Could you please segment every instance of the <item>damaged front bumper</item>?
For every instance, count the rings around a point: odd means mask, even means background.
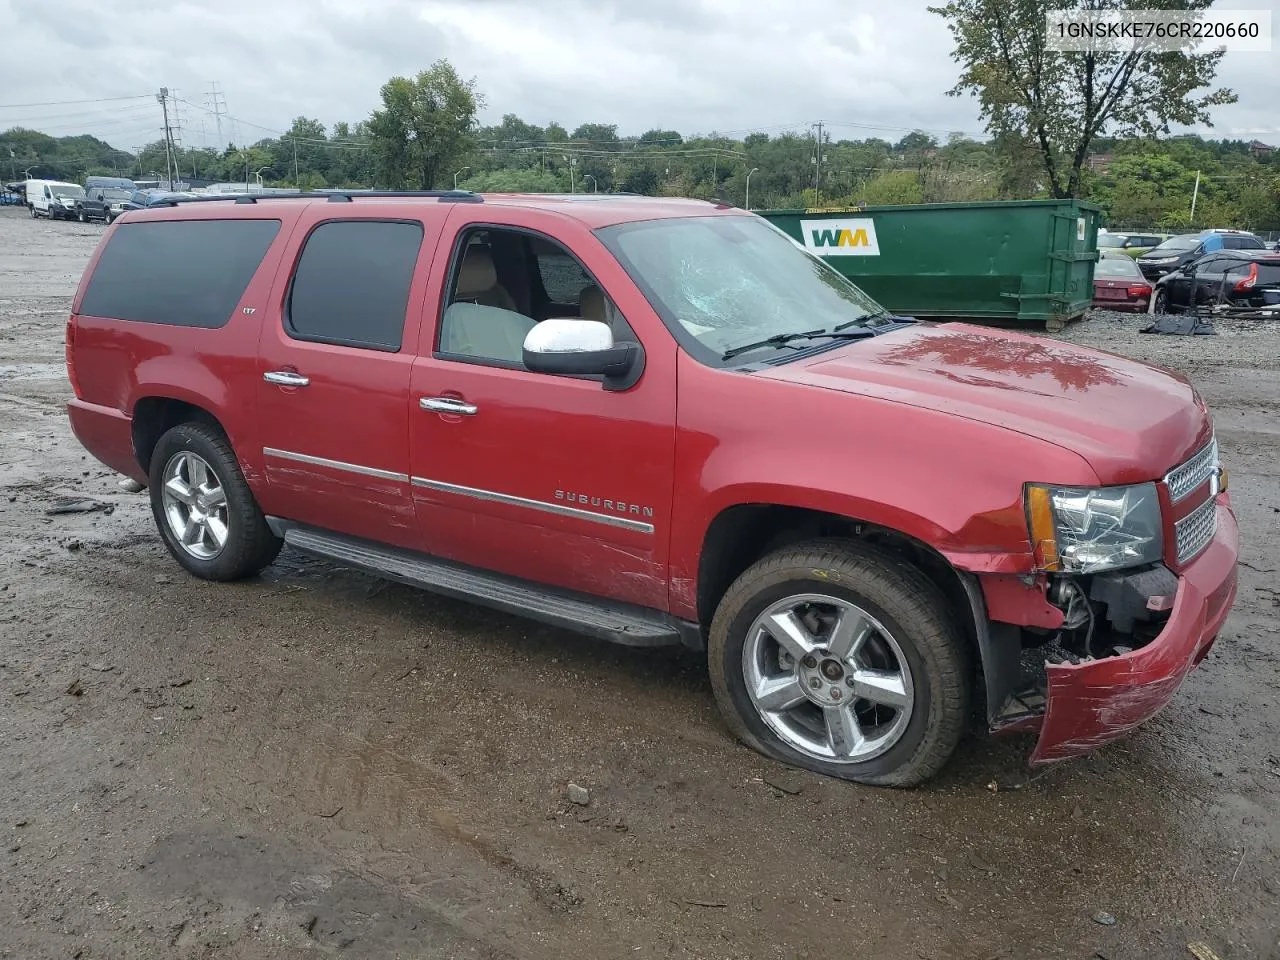
[[[1181,572],[1171,612],[1158,635],[1149,643],[1129,653],[1077,663],[1046,663],[1047,698],[1038,741],[1029,761],[1036,766],[1083,754],[1124,735],[1156,714],[1168,703],[1188,673],[1209,651],[1230,611],[1237,590],[1238,527],[1224,494],[1216,502],[1216,534],[1206,549]]]

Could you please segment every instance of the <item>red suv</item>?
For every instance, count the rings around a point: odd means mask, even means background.
[[[788,764],[868,784],[915,785],[943,768],[976,705],[994,730],[1040,730],[1033,764],[1080,754],[1123,734],[1159,711],[1214,642],[1235,596],[1238,536],[1208,412],[1194,388],[1176,374],[1037,337],[891,316],[821,260],[758,217],[709,202],[602,196],[482,196],[450,192],[430,195],[332,194],[195,202],[129,212],[106,232],[81,282],[66,331],[71,423],[82,444],[105,464],[147,486],[159,531],[174,558],[193,575],[219,581],[254,576],[286,545],[342,564],[625,644],[705,647],[714,691],[733,734]]]

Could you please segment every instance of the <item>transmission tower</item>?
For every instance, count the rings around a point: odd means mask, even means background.
[[[225,95],[219,90],[219,84],[215,81],[209,81],[209,89],[205,98],[210,110],[215,117],[218,140],[218,150],[222,151],[226,146],[227,141],[223,137],[222,117],[227,114]]]

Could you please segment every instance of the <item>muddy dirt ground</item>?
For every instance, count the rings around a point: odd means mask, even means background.
[[[1139,336],[1140,321],[1100,315],[1069,328],[1065,337],[1186,370],[1212,405],[1246,542],[1240,599],[1217,647],[1164,713],[1129,739],[1030,779],[1023,764],[1031,741],[969,738],[940,780],[912,793],[864,788],[792,772],[733,743],[718,720],[701,658],[686,653],[626,651],[286,554],[261,580],[214,586],[187,576],[163,551],[144,496],[125,494],[69,433],[62,337],[71,294],[102,227],[33,220],[3,209],[0,222],[0,958],[57,958],[695,958],[1182,958],[1200,940],[1224,958],[1280,958],[1280,328],[1223,331],[1216,339]],[[65,496],[97,498],[114,511],[50,516],[45,511]],[[591,789],[589,807],[566,801],[568,781]]]

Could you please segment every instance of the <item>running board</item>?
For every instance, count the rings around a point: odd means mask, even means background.
[[[267,523],[287,544],[303,552],[405,584],[521,616],[625,646],[652,647],[682,644],[697,649],[703,648],[699,627],[647,608],[603,600],[525,581],[517,578],[465,566],[426,555],[272,518]]]

